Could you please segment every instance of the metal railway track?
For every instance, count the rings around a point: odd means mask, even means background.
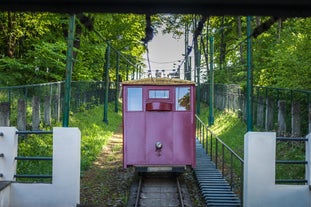
[[[178,177],[173,175],[141,175],[138,182],[132,186],[130,198],[127,206],[130,207],[175,207],[190,207],[192,206],[189,194],[185,186],[181,184]]]

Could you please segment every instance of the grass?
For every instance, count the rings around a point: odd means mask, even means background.
[[[276,144],[276,160],[298,160],[300,161],[305,160],[305,142],[291,142],[277,141]],[[297,165],[291,164],[292,165],[277,164],[276,167],[276,179],[293,179],[304,180],[305,178],[305,174],[306,170],[305,165],[301,164],[295,164]]]
[[[26,136],[19,136],[18,152],[18,156],[42,157],[52,157],[52,152],[53,140],[52,135],[28,135]],[[52,175],[52,161],[48,161],[30,160],[26,161],[22,160],[17,160],[17,174],[20,175],[26,174],[43,175]],[[17,178],[17,181],[22,182],[41,182],[50,183],[53,181],[49,178],[47,179],[37,178]]]
[[[210,126],[209,129],[214,133],[241,157],[243,158],[244,144],[244,135],[246,132],[246,124],[238,118],[238,117],[235,113],[231,112],[226,112],[215,110],[214,115],[215,120],[214,121],[214,125]],[[209,112],[207,106],[204,104],[202,104],[202,108],[201,112],[200,117],[205,123],[207,123]]]
[[[244,160],[244,137],[247,128],[245,123],[233,112],[227,112],[215,110],[214,114],[215,118],[214,126],[208,128],[214,133],[235,152]],[[276,149],[276,160],[305,160],[305,146],[304,142],[277,142]],[[304,179],[305,175],[305,165],[284,165],[276,165],[276,179]],[[204,104],[201,105],[202,110],[201,111],[200,117],[206,124],[208,119],[209,114],[208,107]],[[240,172],[239,165],[234,165],[237,167],[234,167],[236,172]]]
[[[115,131],[119,128],[122,122],[122,116],[120,106],[119,107],[119,113],[114,112],[114,103],[110,103],[108,107],[108,125],[103,122],[103,106],[98,106],[84,112],[73,115],[70,121],[70,126],[77,127],[80,129],[82,138],[81,149],[81,167],[82,171],[87,170],[94,160],[95,160],[102,149],[103,145],[105,145],[108,138],[112,136]]]
[[[103,106],[96,106],[88,110],[77,113],[71,113],[69,124],[70,127],[78,127],[81,132],[81,172],[87,170],[100,153],[108,138],[112,136],[115,131],[119,128],[122,122],[121,105],[119,104],[119,113],[114,113],[114,103],[109,103],[108,110],[108,118],[109,124],[103,123]],[[19,141],[18,155],[22,156],[52,157],[52,145],[53,143],[51,135],[27,135],[27,137],[20,138]],[[52,174],[52,161],[18,161],[17,166],[17,174]],[[50,179],[24,179],[17,179],[23,182],[51,182]],[[62,125],[59,122],[58,126]]]
[[[101,151],[107,140],[120,126],[122,121],[121,106],[119,105],[119,113],[114,113],[114,103],[110,103],[108,109],[108,125],[103,122],[103,106],[96,106],[88,110],[73,114],[71,115],[69,125],[73,127],[78,127],[81,131],[82,136],[81,145],[81,168],[82,172],[88,169]],[[235,113],[225,112],[215,110],[215,120],[214,125],[209,128],[236,153],[243,158],[244,140],[244,135],[246,132],[246,125]],[[19,140],[19,156],[52,156],[52,139],[50,135],[40,135],[39,137],[34,135],[28,136]],[[17,174],[51,174],[52,170],[52,162],[48,161],[18,161],[18,165]],[[278,143],[276,151],[277,151],[276,158],[282,160],[304,160],[304,146],[298,145],[294,143]],[[276,179],[297,179],[304,178],[305,171],[304,166],[290,166],[277,165],[276,170]],[[200,117],[206,124],[208,119],[208,109],[206,105],[202,104]]]

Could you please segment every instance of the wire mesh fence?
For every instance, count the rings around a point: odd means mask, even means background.
[[[19,130],[24,130],[32,128],[36,129],[40,126],[50,126],[61,120],[63,111],[65,86],[64,82],[53,82],[55,83],[38,84],[0,88],[0,125],[5,126],[18,126]],[[276,131],[279,136],[304,136],[310,132],[311,126],[311,116],[310,91],[295,90],[278,88],[262,87],[255,86],[252,93],[253,107],[253,123],[257,130],[264,131]],[[85,110],[104,103],[104,97],[105,83],[101,81],[94,82],[78,81],[71,84],[70,112],[75,112]],[[230,84],[226,85],[222,84],[215,84],[214,89],[214,107],[219,110],[233,111],[246,121],[246,96],[244,88],[238,85]],[[204,102],[210,105],[209,84],[200,84],[200,99]],[[109,88],[109,101],[114,101],[116,98],[116,87],[112,85]]]
[[[279,88],[264,87],[254,86],[252,96],[253,104],[253,123],[257,130],[264,131],[276,131],[279,136],[286,136],[299,137],[307,135],[311,129],[311,91],[296,90]],[[215,84],[214,89],[214,107],[219,110],[224,110],[236,112],[246,122],[246,90],[238,85],[228,84],[230,85],[219,84]],[[210,105],[209,90],[209,84],[201,84],[200,96],[202,101]]]
[[[43,126],[51,126],[56,123],[61,121],[64,104],[65,84],[64,82],[56,82],[52,83],[40,84],[6,87],[0,89],[0,125],[5,126],[17,126],[19,130],[24,130],[28,129],[37,130]],[[93,82],[80,81],[76,82],[71,82],[70,112],[76,112],[85,110],[104,103],[104,99],[105,83],[101,81]],[[116,89],[111,87],[109,89],[109,101],[114,101],[116,97]]]

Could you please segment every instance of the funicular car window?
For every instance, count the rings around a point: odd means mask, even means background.
[[[142,111],[142,88],[128,88],[127,93],[127,102],[128,100],[127,107],[128,111]]]
[[[176,110],[179,111],[185,111],[190,110],[190,87],[177,87],[176,90]]]
[[[152,99],[168,99],[169,97],[169,90],[149,90],[149,98]]]

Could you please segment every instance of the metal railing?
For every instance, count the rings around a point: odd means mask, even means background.
[[[37,183],[39,178],[39,182],[49,182],[52,178],[52,174],[40,174],[43,172],[31,174],[27,173],[24,173],[23,170],[22,171],[19,175],[17,172],[14,176],[16,179],[20,179],[17,181],[23,181],[30,182],[34,180],[36,180]],[[37,162],[41,161],[45,161],[52,162],[53,160],[53,158],[52,157],[44,156],[16,156],[15,159],[17,161],[25,162],[26,161],[37,161]],[[22,138],[25,138],[25,136],[30,135],[40,135],[53,134],[53,131],[17,131],[16,134],[21,135]],[[48,164],[52,170],[52,166],[50,162],[49,164]],[[33,167],[29,170],[33,170],[36,168],[34,167]],[[20,165],[17,165],[17,170],[19,166]],[[48,181],[43,181],[42,179],[46,180]]]
[[[281,143],[286,145],[285,147],[291,149],[287,151],[293,150],[293,148],[298,148],[298,150],[295,154],[296,158],[298,154],[299,159],[288,159],[288,158],[280,160],[281,159],[276,158],[276,176],[277,176],[279,169],[278,171],[278,166],[296,166],[300,167],[300,171],[299,173],[297,169],[291,170],[286,170],[286,178],[276,178],[275,181],[276,184],[299,184],[303,185],[308,184],[308,180],[304,179],[306,178],[305,174],[306,174],[305,170],[308,163],[306,159],[302,160],[301,158],[303,157],[305,158],[305,142],[309,141],[307,140],[309,139],[303,137],[299,138],[285,137],[278,137],[276,138],[277,144],[277,149],[279,144],[281,144]],[[278,148],[276,153],[278,157]],[[284,175],[280,175],[278,176],[284,177]],[[289,171],[296,171],[290,173]],[[284,148],[282,148],[282,151],[284,151]],[[299,154],[301,154],[300,156],[299,158]]]
[[[244,162],[242,158],[236,153],[218,137],[208,128],[200,118],[196,114],[196,126],[197,128],[196,132],[196,136],[203,146],[210,158],[215,164],[218,169],[222,172],[223,177],[227,180],[231,187],[231,190],[235,192],[240,198],[242,204],[243,202],[243,178]]]

